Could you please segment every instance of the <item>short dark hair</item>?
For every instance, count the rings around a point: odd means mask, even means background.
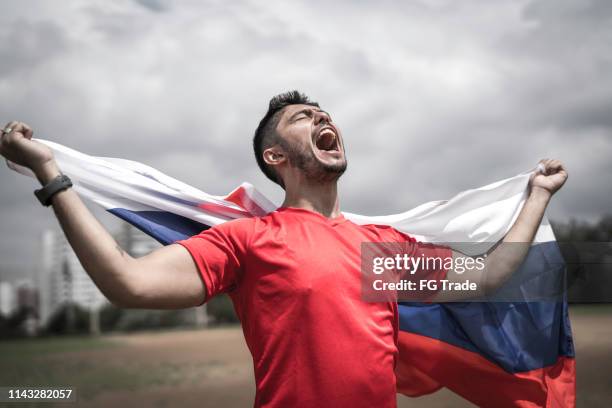
[[[292,90],[275,96],[270,100],[268,110],[260,122],[255,132],[253,140],[253,146],[258,166],[268,178],[279,185],[284,188],[283,182],[276,172],[263,160],[263,151],[279,142],[279,137],[276,131],[276,127],[280,119],[280,113],[286,106],[298,104],[309,105],[319,107],[318,103],[310,100],[306,95],[296,90]]]

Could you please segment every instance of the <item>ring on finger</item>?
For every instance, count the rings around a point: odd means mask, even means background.
[[[14,128],[8,127],[5,128],[0,131],[4,134],[8,134],[12,132]]]

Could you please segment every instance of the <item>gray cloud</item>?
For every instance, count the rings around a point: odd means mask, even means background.
[[[4,78],[11,77],[11,75],[27,73],[30,69],[42,66],[60,55],[66,46],[66,39],[61,28],[55,24],[47,21],[33,22],[20,18],[0,26],[0,41],[3,45],[0,49],[0,59],[2,63],[0,67],[0,76]]]
[[[457,192],[529,170],[541,157],[557,157],[567,162],[571,179],[551,205],[549,217],[560,220],[572,218],[592,220],[609,211],[612,174],[612,116],[608,112],[612,102],[611,5],[606,1],[559,0],[506,2],[432,0],[416,2],[299,2],[295,3],[166,1],[117,2],[72,0],[51,6],[49,2],[29,0],[0,3],[0,118],[5,121],[15,118],[31,123],[37,135],[95,155],[121,157],[142,161],[213,194],[224,194],[243,181],[250,181],[279,202],[283,194],[260,174],[252,156],[250,139],[271,95],[296,87],[311,95],[330,111],[345,135],[350,166],[341,183],[343,209],[375,215],[405,210],[428,200],[447,198]],[[0,171],[0,276],[28,269],[40,229],[56,225],[49,212],[38,207],[30,193],[36,184],[8,171]]]
[[[135,0],[136,2],[137,3],[150,10],[156,12],[161,12],[166,11],[169,7],[169,5],[167,1],[161,0]]]

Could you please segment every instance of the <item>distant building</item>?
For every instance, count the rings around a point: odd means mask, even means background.
[[[32,312],[32,314],[37,315],[39,308],[39,301],[38,290],[30,279],[22,279],[15,282],[16,292],[16,304],[18,309],[26,309]]]
[[[60,231],[47,230],[43,233],[40,263],[38,274],[38,285],[40,289],[39,308],[39,316],[41,325],[46,325],[52,314],[65,303],[72,303],[86,309],[98,309],[108,302],[104,295],[97,288],[80,263],[74,252],[66,240],[64,234]]]
[[[16,291],[14,285],[9,282],[0,282],[0,316],[7,317],[11,315],[16,311],[17,307],[17,302]]]
[[[61,231],[48,230],[43,233],[38,278],[40,293],[38,312],[42,326],[46,324],[53,313],[64,304],[68,302],[89,310],[97,310],[109,302],[95,285],[80,263],[80,262]],[[161,245],[140,231],[128,224],[123,224],[115,238],[119,245],[131,255],[137,257],[145,255]]]
[[[27,336],[34,336],[40,326],[39,313],[39,294],[38,290],[30,279],[22,279],[24,280],[17,281],[15,285],[16,289],[17,309],[25,314],[26,317],[23,323],[23,328]]]

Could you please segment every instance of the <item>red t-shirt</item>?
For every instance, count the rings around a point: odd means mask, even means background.
[[[396,407],[396,389],[394,369],[397,353],[396,343],[398,327],[397,306],[395,302],[368,303],[361,299],[361,266],[360,247],[362,242],[416,242],[411,238],[387,226],[357,225],[341,216],[332,220],[312,211],[294,208],[281,208],[263,217],[235,220],[217,226],[179,243],[192,254],[205,284],[206,300],[220,293],[228,293],[232,300],[253,358],[256,386],[255,407]]]

